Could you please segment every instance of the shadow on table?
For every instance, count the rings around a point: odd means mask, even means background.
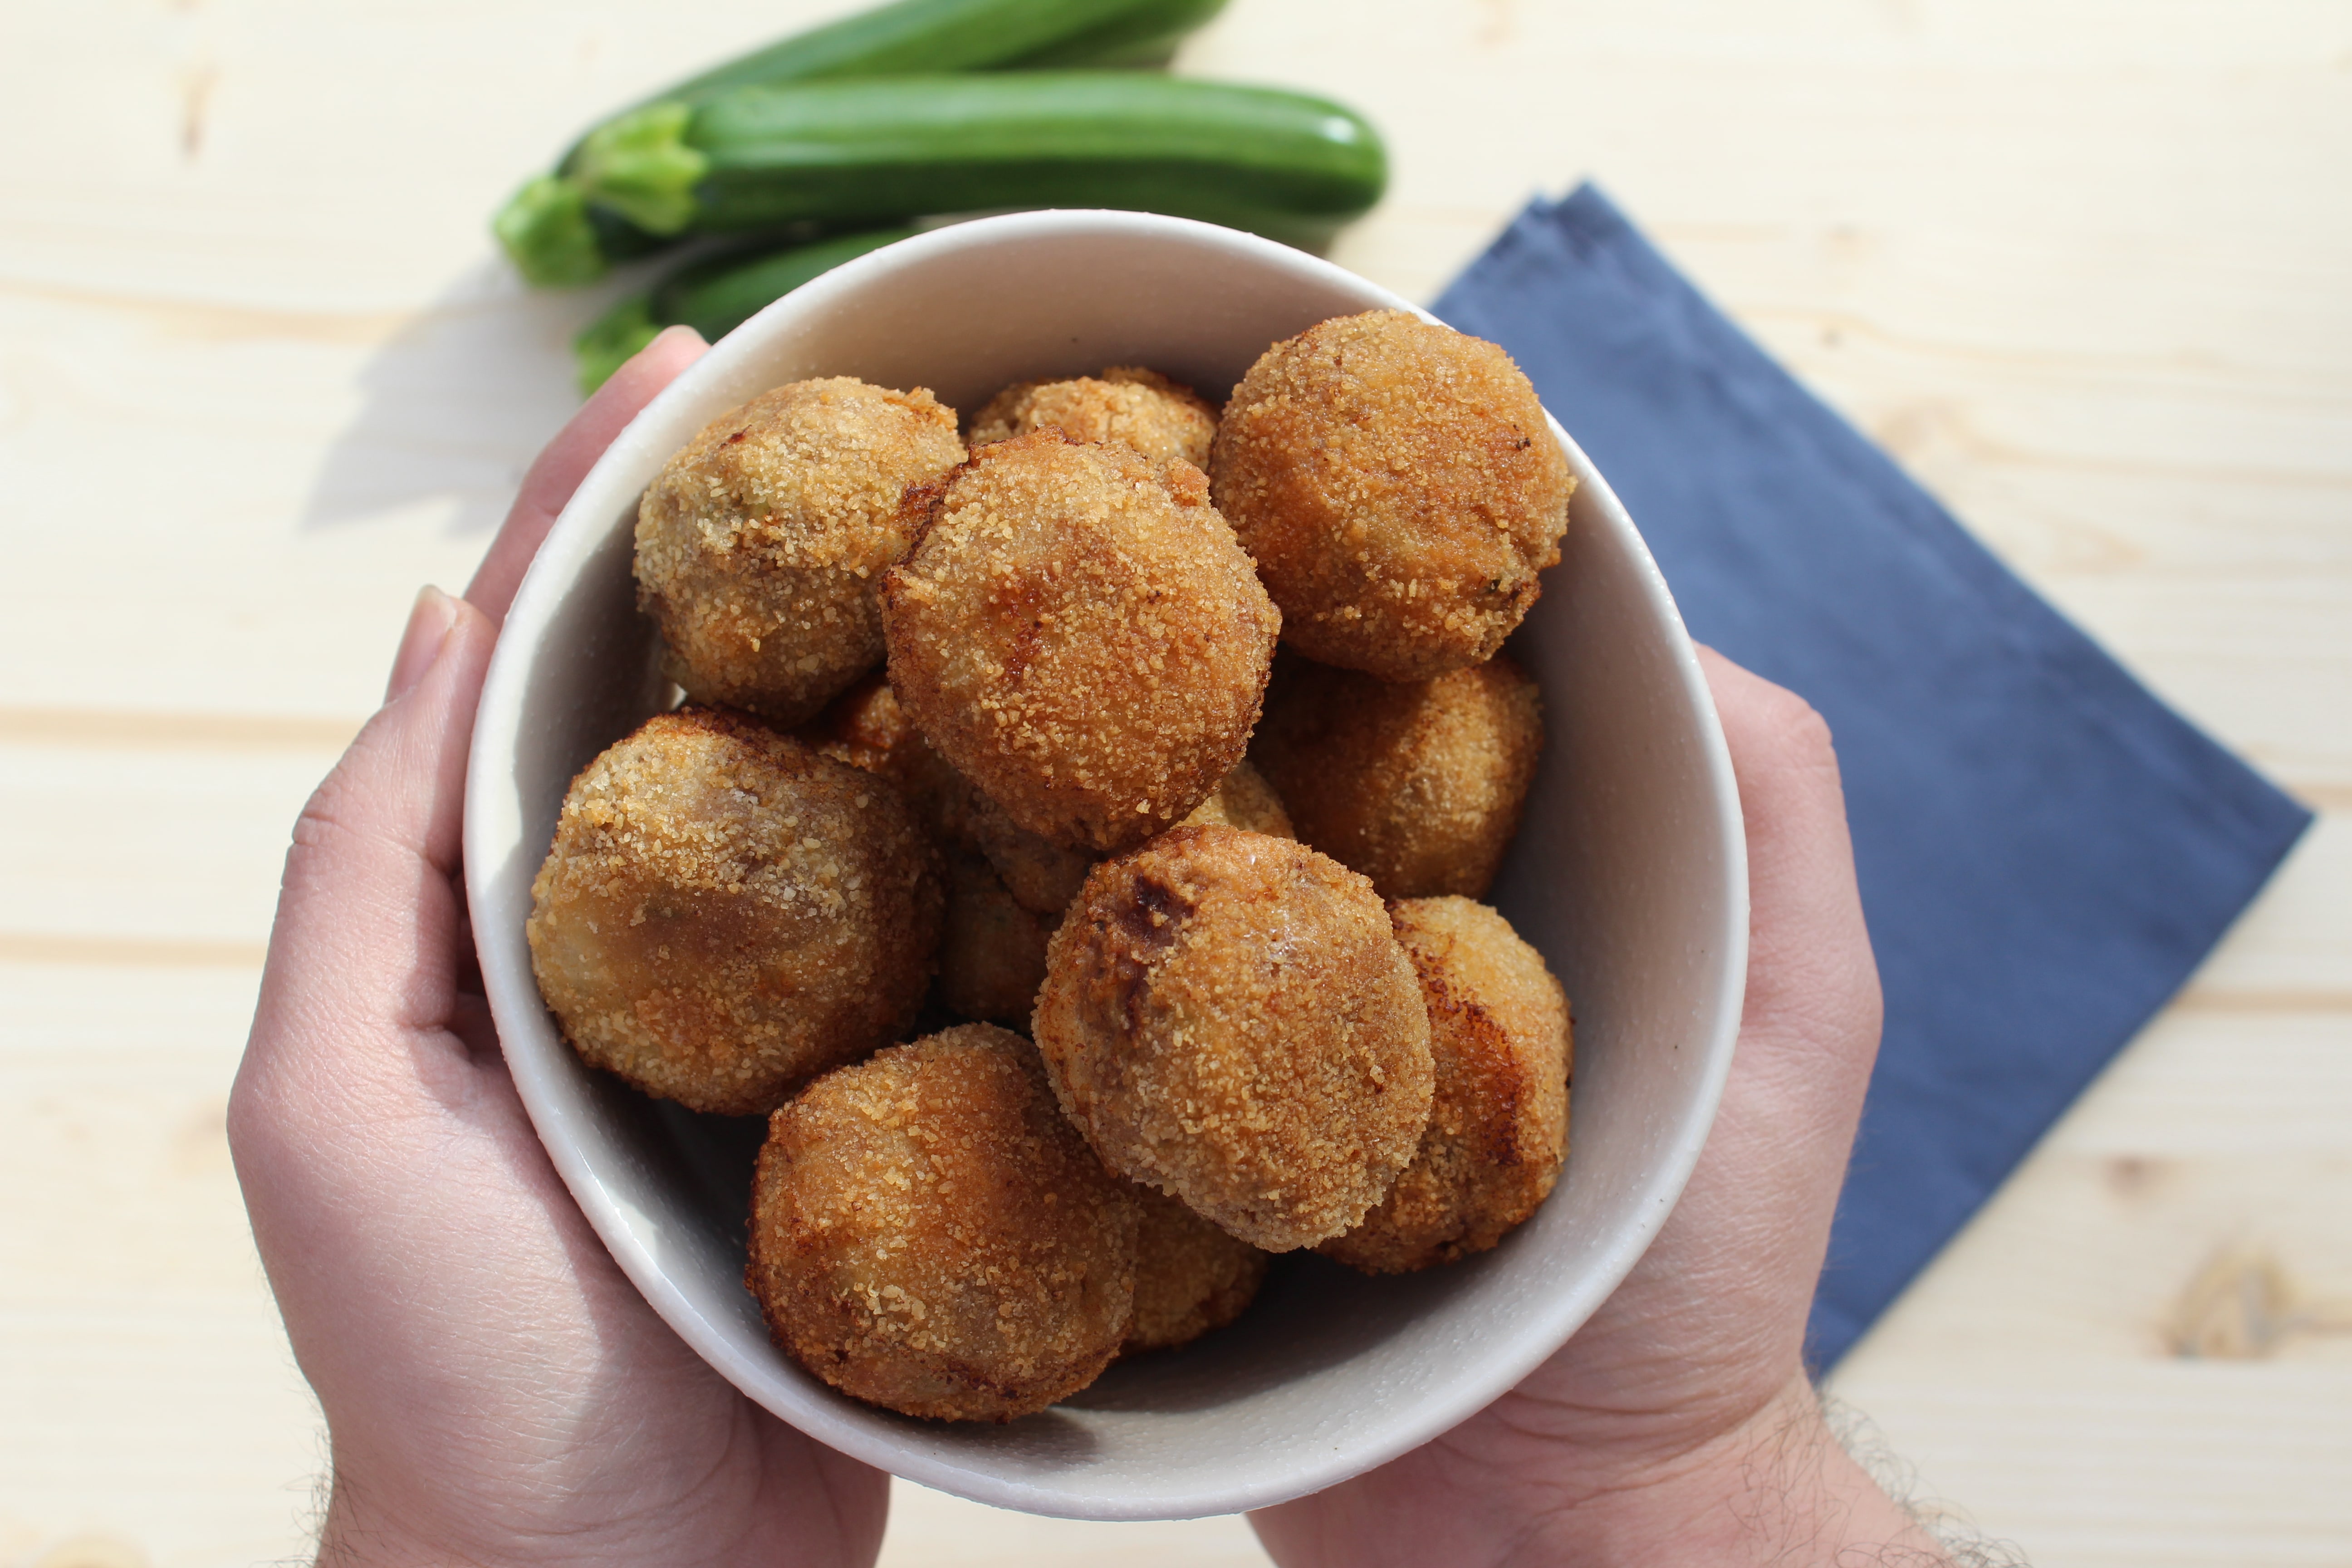
[[[305,530],[372,522],[419,508],[443,509],[451,532],[485,535],[501,521],[530,461],[580,405],[570,342],[576,331],[643,279],[621,275],[593,289],[543,292],[526,290],[501,259],[486,256],[378,349],[358,378],[364,397],[356,417],[334,440],[311,483],[299,521]]]
[[[698,254],[690,247],[625,268],[593,288],[543,291],[528,289],[502,258],[487,251],[433,303],[380,347],[359,376],[364,400],[357,416],[334,441],[313,479],[299,519],[305,530],[374,521],[418,508],[443,509],[451,533],[486,535],[500,522],[532,458],[581,405],[571,343],[577,332],[627,292],[645,288],[667,267]],[[985,214],[923,219],[930,227]]]

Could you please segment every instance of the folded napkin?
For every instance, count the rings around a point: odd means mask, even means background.
[[[2006,1176],[2072,1100],[2179,985],[2266,879],[2310,820],[2309,814],[2165,706],[2002,566],[1880,451],[1789,376],[1689,285],[1590,184],[1556,205],[1533,203],[1432,307],[1449,324],[1503,344],[1613,487],[1650,545],[1696,637],[1811,700],[1836,733],[1863,896],[1886,996],[1885,1033],[1811,1323],[1809,1356],[1831,1366]]]

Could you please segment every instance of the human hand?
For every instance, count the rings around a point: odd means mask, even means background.
[[[425,590],[404,637],[384,704],[310,803],[294,832],[255,1025],[230,1102],[230,1140],[260,1250],[299,1363],[329,1421],[333,1475],[319,1557],[325,1563],[872,1563],[888,1504],[887,1477],[814,1443],[751,1404],[673,1335],[614,1265],[549,1163],[509,1079],[475,972],[458,868],[463,784],[474,713],[499,624],[532,554],[590,466],[633,415],[703,351],[692,332],[674,328],[614,376],[540,457],[464,601]]]
[[[1881,996],[1855,887],[1836,763],[1826,725],[1800,699],[1702,649],[1738,779],[1748,841],[1751,889],[1750,958],[1738,1047],[1707,1146],[1673,1215],[1625,1282],[1563,1349],[1496,1405],[1425,1447],[1338,1488],[1254,1516],[1260,1539],[1285,1568],[1591,1563],[1840,1563],[1848,1547],[1879,1548],[1870,1561],[1944,1563],[1937,1544],[1835,1445],[1801,1365],[1802,1333],[1879,1035]]]

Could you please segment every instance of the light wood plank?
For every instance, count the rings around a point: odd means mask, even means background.
[[[130,752],[115,748],[23,748],[0,743],[0,809],[14,821],[42,824],[41,832],[14,837],[0,852],[6,898],[0,909],[0,952],[11,937],[180,941],[254,948],[266,941],[275,908],[278,880],[296,818],[335,755],[316,750]]]
[[[1037,1568],[1041,1565],[1131,1564],[1136,1568],[1264,1568],[1269,1561],[1244,1520],[1236,1518],[1189,1521],[1108,1524],[1046,1519],[992,1510],[900,1481],[894,1485],[890,1527],[878,1568]]]
[[[80,1535],[137,1548],[140,1561],[216,1568],[282,1559],[299,1551],[321,1450],[316,1406],[296,1370],[254,1251],[225,1139],[226,1096],[249,1020],[257,973],[243,969],[30,966],[0,962],[0,1164],[20,1199],[0,1210],[0,1561],[34,1563],[37,1552]]]

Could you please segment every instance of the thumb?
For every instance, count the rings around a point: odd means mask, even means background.
[[[295,826],[244,1077],[289,1065],[340,1071],[389,1031],[438,1030],[448,1026],[454,1010],[463,900],[453,880],[457,868],[467,760],[476,709],[496,633],[488,618],[467,603],[427,587],[419,596],[394,663],[390,697],[311,798]]]
[[[1769,1148],[1793,1206],[1820,1209],[1823,1245],[1830,1197],[1839,1185],[1875,1054],[1882,1016],[1881,994],[1857,886],[1836,755],[1827,724],[1804,700],[1712,653],[1701,651],[1734,762],[1748,842],[1751,889],[1751,943],[1738,1055],[1716,1131],[1727,1146],[1752,1138],[1759,1163]]]
[[[1643,1292],[1680,1293],[1709,1318],[1717,1359],[1757,1373],[1746,1393],[1765,1398],[1799,1369],[1805,1313],[1826,1250],[1829,1228],[1877,1046],[1881,996],[1856,886],[1835,753],[1827,724],[1801,700],[1703,648],[1701,655],[1735,766],[1751,869],[1750,952],[1738,1047],[1706,1149],[1669,1223],[1612,1310],[1655,1311]]]

